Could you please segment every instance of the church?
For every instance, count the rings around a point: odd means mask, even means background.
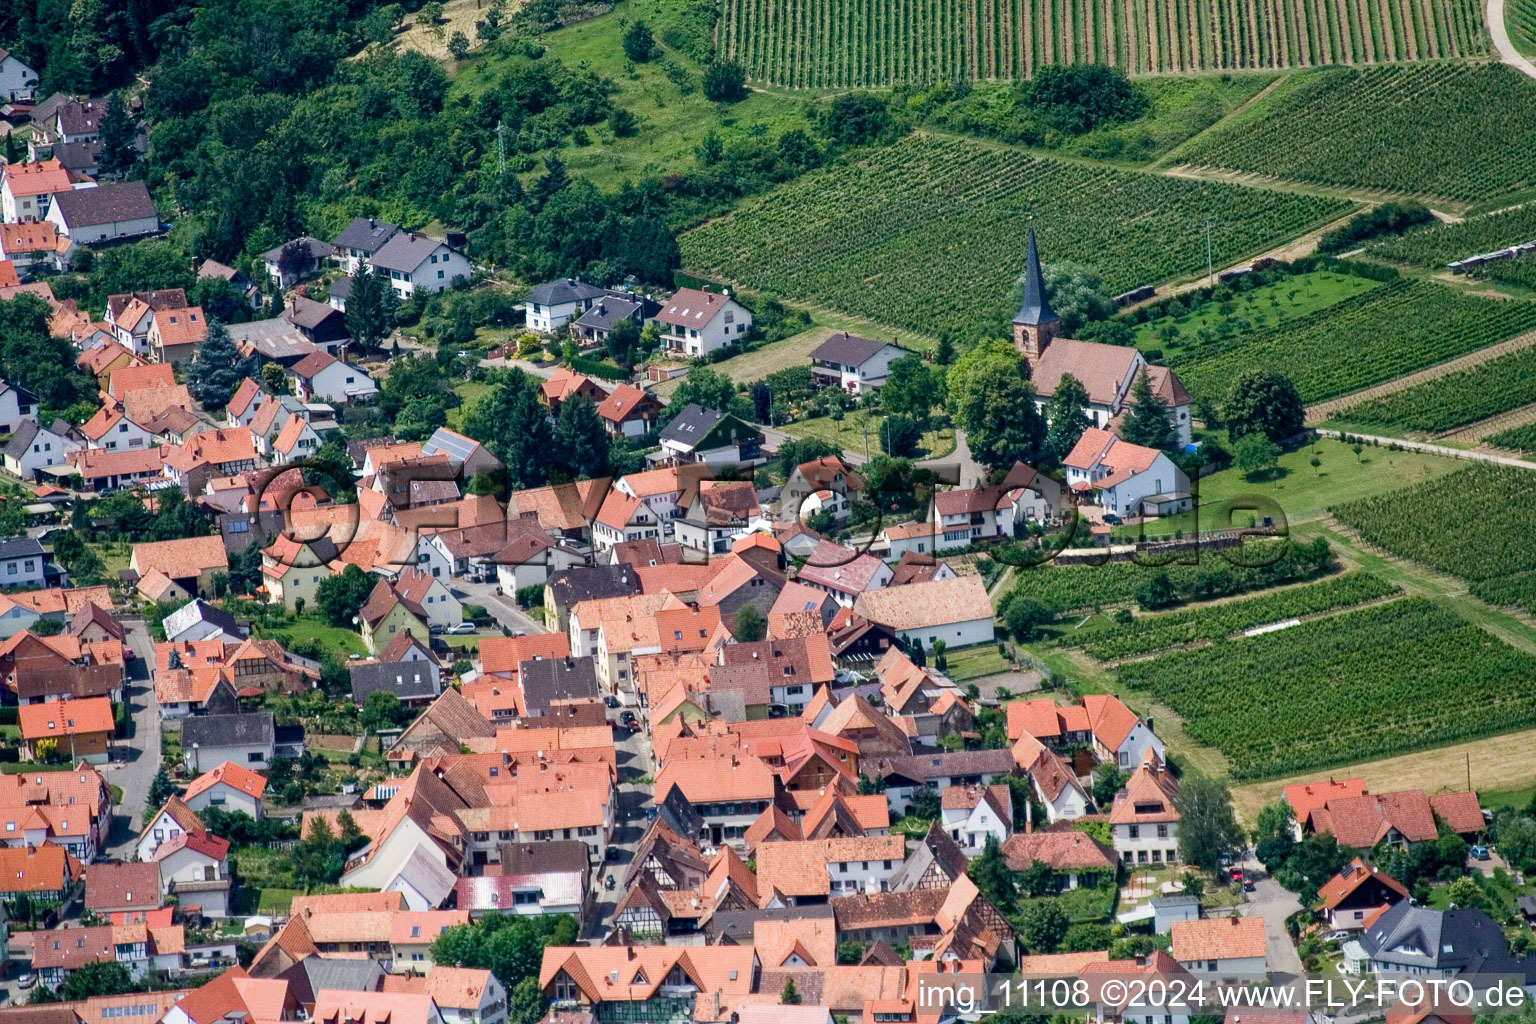
[[[1136,348],[1060,338],[1061,322],[1046,297],[1033,228],[1028,234],[1025,292],[1022,306],[1013,321],[1013,341],[1026,362],[1038,396],[1037,405],[1041,413],[1064,375],[1070,374],[1082,383],[1090,399],[1085,411],[1095,427],[1117,431],[1119,418],[1127,410],[1137,378],[1145,369],[1154,393],[1167,405],[1181,445],[1191,444],[1191,397],[1171,368],[1150,366]]]

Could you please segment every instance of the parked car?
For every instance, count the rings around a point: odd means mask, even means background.
[[[37,979],[35,973],[31,972],[25,972],[18,977],[17,982],[17,988],[23,990],[32,988],[36,983]]]
[[[477,628],[473,623],[467,622],[460,622],[448,628],[445,632],[455,635],[462,635],[475,633]]]
[[[1484,845],[1479,844],[1472,847],[1470,851],[1471,857],[1476,860],[1483,861],[1489,860],[1491,855],[1489,849]]]
[[[1341,942],[1347,940],[1350,936],[1349,931],[1339,930],[1335,930],[1324,936],[1324,942]]]
[[[1241,868],[1233,867],[1229,872],[1229,877],[1232,882],[1244,882],[1244,873]]]
[[[621,724],[632,733],[638,731],[640,727],[636,713],[630,710],[626,710],[621,713],[620,720]]]

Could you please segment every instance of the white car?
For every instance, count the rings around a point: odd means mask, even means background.
[[[457,635],[471,634],[476,632],[477,628],[473,623],[467,622],[460,622],[448,628],[446,632],[450,634]]]

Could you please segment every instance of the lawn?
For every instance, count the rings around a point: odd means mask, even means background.
[[[1184,351],[1202,329],[1219,332],[1225,323],[1238,330],[1260,328],[1309,314],[1380,286],[1380,282],[1361,277],[1329,271],[1315,271],[1295,276],[1236,295],[1230,300],[1222,302],[1209,301],[1180,318],[1166,317],[1140,324],[1136,329],[1134,345],[1143,349],[1161,348],[1168,355]],[[1171,327],[1178,333],[1172,340],[1163,336]],[[1246,321],[1248,328],[1238,321]]]
[[[258,627],[258,633],[280,639],[287,647],[299,640],[312,639],[325,649],[345,660],[352,654],[366,655],[368,652],[360,634],[354,631],[329,625],[312,613],[297,617],[278,629],[267,630]]]
[[[457,431],[462,429],[464,420],[469,411],[482,396],[492,390],[492,385],[483,382],[465,381],[455,386],[454,391],[463,400],[460,406],[447,412],[447,427]]]
[[[89,545],[103,561],[105,574],[110,577],[115,577],[120,572],[128,569],[131,557],[131,544],[127,542],[112,542],[107,542]]]
[[[665,0],[632,0],[618,3],[611,13],[543,35],[540,40],[550,54],[572,67],[585,65],[617,86],[612,98],[615,107],[633,112],[641,122],[635,135],[618,139],[606,123],[588,126],[589,145],[565,147],[558,152],[570,173],[582,175],[604,191],[616,191],[624,182],[695,167],[695,150],[711,130],[727,145],[766,133],[771,139],[792,128],[810,129],[802,103],[785,101],[784,96],[754,92],[738,103],[726,105],[708,101],[700,91],[703,65],[666,45],[663,31],[655,34],[664,56],[628,69],[621,42],[625,25],[641,17],[655,29],[676,5]],[[475,97],[496,85],[503,77],[505,68],[521,58],[492,55],[469,63],[451,80],[449,102],[461,95]],[[682,86],[668,78],[668,64],[687,74]],[[536,161],[533,176],[543,173],[542,161]],[[509,160],[516,137],[508,138]]]
[[[976,680],[1010,671],[1011,667],[1006,657],[998,652],[997,644],[981,644],[952,652],[946,651],[946,675],[958,682]]]
[[[846,414],[840,422],[828,416],[802,420],[779,427],[783,432],[796,438],[816,437],[835,445],[840,449],[872,456],[881,454],[879,428],[884,418],[883,414],[866,410],[856,410]],[[920,442],[920,458],[938,458],[954,451],[955,441],[953,427],[942,426],[924,434]]]
[[[1221,502],[1252,496],[1266,497],[1278,504],[1290,524],[1320,518],[1328,507],[1437,478],[1465,466],[1465,462],[1440,456],[1376,447],[1365,447],[1358,459],[1352,448],[1338,441],[1322,440],[1281,456],[1276,472],[1251,480],[1235,467],[1198,480],[1198,496],[1203,510],[1202,527],[1207,530],[1222,528],[1228,524],[1215,522],[1215,514]],[[1169,519],[1169,526],[1159,525],[1157,533],[1169,532],[1181,524]],[[1315,451],[1321,463],[1315,471],[1309,461]],[[1237,525],[1247,525],[1251,516],[1239,520]]]

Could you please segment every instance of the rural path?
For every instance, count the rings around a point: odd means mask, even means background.
[[[1468,369],[1495,358],[1512,353],[1536,344],[1536,331],[1532,331],[1416,372],[1402,376],[1378,385],[1309,406],[1306,410],[1306,421],[1313,422],[1326,420],[1343,409],[1366,400],[1383,397],[1438,378],[1452,372]]]
[[[1472,441],[1480,443],[1497,433],[1536,422],[1536,404],[1528,404],[1509,411],[1492,416],[1439,435],[1439,439],[1452,439],[1458,441]]]
[[[1396,445],[1404,449],[1470,461],[1477,461],[1532,470],[1536,470],[1536,462],[1490,452],[1471,450],[1403,439],[1350,432],[1349,436],[1384,445]],[[1320,436],[1341,440],[1343,432],[1332,430],[1317,430]]]
[[[1536,79],[1536,64],[1522,55],[1514,46],[1509,36],[1505,20],[1505,0],[1488,0],[1486,15],[1487,22],[1490,28],[1493,44],[1502,63],[1513,67],[1529,77]]]

